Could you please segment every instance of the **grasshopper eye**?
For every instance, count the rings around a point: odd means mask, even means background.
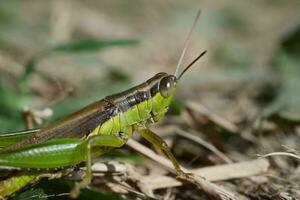
[[[161,79],[161,80],[159,84],[159,90],[161,95],[165,98],[166,98],[173,94],[175,87],[175,77],[173,76],[168,76]]]

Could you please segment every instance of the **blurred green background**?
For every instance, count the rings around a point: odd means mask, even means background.
[[[23,1],[13,0],[1,0],[0,5],[0,132],[14,131],[24,129],[23,109],[30,108],[40,119],[45,118],[44,125],[49,123],[107,95],[127,89],[162,71],[173,73],[186,37],[198,9],[203,10],[184,62],[186,64],[204,50],[209,50],[204,58],[184,76],[178,88],[175,104],[171,113],[176,114],[184,98],[197,101],[234,123],[239,124],[258,115],[265,117],[274,117],[294,123],[299,123],[300,115],[300,0],[258,0],[246,1],[230,0],[218,1],[190,0],[186,1],[172,0],[134,0],[128,1],[54,0],[50,1],[32,0]],[[50,107],[54,114],[49,118],[43,110]]]
[[[282,1],[251,1],[251,2],[228,0],[220,2],[216,1],[110,1],[85,1],[69,0],[39,1],[35,0],[25,1],[0,1],[0,131],[19,130],[23,128],[22,110],[26,107],[39,110],[50,107],[54,113],[52,121],[106,95],[123,90],[143,81],[160,71],[173,72],[188,31],[198,9],[202,9],[202,14],[192,39],[192,43],[184,62],[188,63],[203,50],[208,50],[208,54],[183,79],[178,90],[178,98],[186,96],[201,102],[235,122],[263,111],[267,116],[276,113],[292,120],[298,120],[300,110],[298,93],[299,83],[299,12],[300,4],[298,0]]]

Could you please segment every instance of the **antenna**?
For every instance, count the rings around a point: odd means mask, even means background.
[[[186,71],[192,66],[194,65],[192,64],[195,64],[202,56],[206,54],[207,51],[206,50],[204,51],[197,57],[186,67],[185,68],[178,77],[177,80],[179,80]]]
[[[196,23],[198,20],[201,13],[201,12],[200,8],[197,13],[196,17],[190,30],[186,40],[184,44],[184,47],[182,51],[178,62],[176,68],[176,69],[174,74],[175,78],[181,65],[187,49],[188,48],[191,36],[195,28]]]

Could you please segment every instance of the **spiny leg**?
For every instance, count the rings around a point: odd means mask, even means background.
[[[148,129],[141,129],[139,132],[141,136],[151,143],[156,147],[162,150],[166,155],[172,163],[179,178],[184,178],[185,180],[188,176],[189,175],[184,172],[183,172],[181,168],[176,159],[172,153],[164,140],[159,136],[155,134],[155,133]]]
[[[96,147],[111,147],[115,148],[123,146],[126,142],[126,139],[117,136],[111,135],[99,135],[88,138],[87,140],[84,144],[86,149],[87,156],[86,157],[86,174],[82,181],[77,184],[76,185],[70,193],[71,198],[76,198],[79,194],[81,188],[85,188],[91,181],[92,177],[91,167],[92,163],[92,158],[93,148]],[[97,153],[97,154],[101,153],[99,149]]]

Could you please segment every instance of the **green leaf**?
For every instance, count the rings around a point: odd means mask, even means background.
[[[174,99],[170,105],[169,109],[167,113],[169,115],[180,115],[182,110],[183,106],[182,102],[177,99]]]
[[[25,69],[22,75],[20,76],[19,81],[19,86],[21,90],[21,91],[26,92],[29,90],[28,83],[29,80],[31,75],[35,73],[36,69],[36,64],[38,57],[37,55],[36,57],[32,57],[25,65],[24,67]]]
[[[299,59],[300,53],[300,26],[298,26],[296,30],[292,32],[287,36],[282,43],[282,50],[287,54],[294,57]]]
[[[17,193],[11,200],[71,200],[71,199],[68,194],[69,194],[70,190],[73,188],[74,184],[72,181],[60,179],[56,179],[58,180],[43,180],[39,182],[39,183],[32,186],[23,191]],[[79,196],[76,200],[99,200],[97,199],[106,200],[118,200],[120,199],[118,195],[117,194],[103,193],[87,189],[82,189]]]
[[[300,25],[297,29],[289,34],[286,38],[283,39],[281,46],[274,58],[273,62],[277,68],[278,73],[280,78],[280,86],[278,90],[277,96],[273,102],[264,110],[263,115],[264,117],[268,117],[272,115],[278,116],[284,119],[292,121],[300,121],[300,95],[299,91],[300,87]]]
[[[65,52],[74,53],[79,52],[92,51],[101,50],[101,49],[110,47],[115,46],[126,46],[135,45],[139,43],[138,40],[130,39],[109,40],[92,39],[83,39],[81,40],[73,41],[62,44],[47,50],[49,52]]]
[[[264,117],[268,117],[272,115],[278,115],[283,118],[293,121],[300,121],[300,95],[299,91],[300,85],[300,72],[299,61],[284,53],[280,53],[276,58],[276,62],[279,68],[279,72],[281,80],[281,85],[278,91],[277,96],[273,102],[264,110],[263,115]]]
[[[109,78],[111,81],[120,82],[125,82],[130,81],[130,79],[129,75],[122,71],[123,70],[113,68],[112,66],[110,70],[109,68],[109,72],[108,74]]]
[[[120,200],[119,196],[116,194],[105,194],[91,190],[87,189],[83,189],[83,191],[82,189],[80,195],[78,199],[81,200],[100,200],[98,199],[105,200]]]
[[[1,104],[0,114],[2,114],[8,116],[16,116],[16,112],[19,112],[23,107],[23,106],[27,104],[29,100],[29,96],[25,94],[20,93],[10,82],[5,80],[5,77],[0,77],[0,106]]]
[[[43,189],[39,188],[32,188],[30,189],[18,194],[11,199],[12,200],[47,200],[47,195]]]

